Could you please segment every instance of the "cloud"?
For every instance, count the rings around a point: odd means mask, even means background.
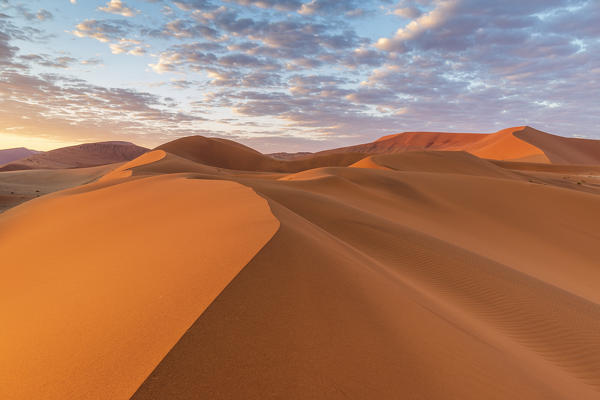
[[[72,57],[66,56],[54,57],[44,54],[29,54],[25,55],[19,56],[20,59],[27,62],[34,62],[42,66],[56,68],[60,68],[65,69],[70,67],[70,66],[78,61],[77,59]]]
[[[278,10],[287,11],[295,11],[301,8],[302,4],[301,0],[229,0],[241,5],[248,6],[254,6],[262,8],[273,8]]]
[[[98,7],[98,10],[127,17],[131,17],[138,13],[139,11],[132,9],[128,7],[120,0],[111,0],[103,7]]]
[[[93,38],[102,42],[108,42],[111,40],[118,40],[128,35],[133,26],[126,21],[120,20],[105,20],[101,21],[90,19],[88,19],[76,25],[75,30],[71,32],[78,37],[88,37]]]
[[[431,11],[419,15],[404,27],[399,29],[392,38],[382,38],[378,40],[376,45],[378,49],[389,51],[398,51],[402,52],[406,50],[405,42],[415,38],[427,31],[436,28],[444,22],[450,19],[457,6],[459,0],[440,0],[435,2],[435,8]]]
[[[53,14],[50,12],[44,9],[41,9],[37,12],[36,17],[37,19],[41,21],[43,21],[48,20],[53,18]]]
[[[141,42],[137,40],[131,39],[121,39],[115,43],[111,43],[109,46],[113,54],[129,54],[139,56],[146,54],[146,50]]]

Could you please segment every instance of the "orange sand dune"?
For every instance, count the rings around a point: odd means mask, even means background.
[[[421,398],[442,399],[521,398],[534,399],[569,398],[596,399],[600,388],[600,336],[600,300],[596,283],[600,278],[595,253],[599,240],[589,216],[600,212],[600,196],[533,184],[526,181],[470,174],[380,170],[364,168],[320,168],[275,180],[244,178],[238,180],[267,198],[282,228],[209,307],[138,390],[133,399],[256,398]],[[523,208],[524,199],[535,207]]]
[[[156,149],[164,151],[201,164],[232,170],[253,171],[293,172],[325,166],[347,166],[361,159],[364,155],[352,153],[315,156],[305,159],[292,160],[288,161],[276,159],[262,154],[255,150],[229,140],[213,138],[207,138],[200,136],[193,136],[176,140],[160,146]]]
[[[0,171],[28,170],[29,169],[49,169],[80,168],[96,166],[132,160],[148,150],[142,147],[137,146],[131,143],[114,141],[116,142],[85,143],[81,145],[71,146],[31,155],[25,158],[11,162],[5,165],[0,165]]]
[[[354,152],[370,154],[391,153],[408,151],[429,150],[460,149],[469,144],[488,136],[484,134],[454,133],[436,132],[405,132],[398,134],[390,135],[380,138],[374,142],[365,144],[324,151],[315,154],[329,154],[341,152]]]
[[[0,282],[0,323],[5,328],[0,331],[0,399],[125,399],[129,397],[205,308],[278,229],[279,223],[272,215],[266,202],[250,189],[233,182],[191,180],[178,175],[145,178],[102,188],[91,185],[82,190],[65,191],[32,201],[8,211],[0,216],[0,249],[3,278]]]
[[[304,155],[300,156],[286,155],[287,159],[296,158],[304,159],[320,155],[329,155],[349,152],[367,154],[380,154],[427,150],[456,151],[465,151],[482,158],[543,163],[600,165],[600,141],[562,137],[546,133],[526,126],[505,129],[492,134],[468,133],[420,132],[406,132],[398,134],[385,136],[373,142],[359,145],[323,151],[312,155]]]
[[[508,160],[546,163],[550,161],[541,149],[518,138],[515,133],[527,128],[528,127],[518,127],[516,128],[509,128],[487,136],[480,140],[466,146],[462,146],[461,149],[482,158],[501,160]]]
[[[573,183],[559,175],[585,172],[597,176],[596,168],[485,160],[463,151],[426,151],[374,155],[342,152],[287,161],[276,160],[232,142],[195,137],[167,144],[113,170],[97,182],[39,198],[0,214],[0,253],[5,261],[0,294],[0,323],[12,329],[0,331],[0,376],[8,383],[0,386],[0,398],[221,399],[375,399],[597,399],[600,395],[600,272],[597,251],[600,241],[595,215],[600,215],[600,186],[591,181]],[[516,137],[514,128],[468,144],[481,154],[540,160],[536,148]]]

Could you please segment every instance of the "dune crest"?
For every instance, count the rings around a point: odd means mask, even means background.
[[[0,248],[3,278],[0,284],[0,322],[5,328],[0,333],[0,375],[2,379],[0,397],[4,399],[127,399],[207,306],[272,236],[280,226],[265,201],[248,188],[233,182],[214,180],[196,180],[174,175],[145,178],[106,187],[89,185],[83,190],[68,190],[35,200],[10,210],[0,216]]]
[[[205,396],[224,398],[347,398],[396,398],[400,394],[408,398],[514,399],[597,398],[600,379],[595,366],[600,362],[600,341],[595,333],[600,327],[600,299],[594,284],[600,277],[596,267],[594,227],[587,214],[600,212],[600,196],[532,183],[524,176],[508,171],[503,175],[495,164],[463,153],[407,153],[388,157],[401,166],[410,165],[409,160],[432,160],[435,168],[454,165],[454,172],[330,167],[299,172],[276,180],[232,177],[268,199],[282,228],[209,307],[138,390],[132,399],[192,399]],[[569,212],[560,215],[553,211],[556,204],[563,204]],[[522,209],[523,198],[537,205],[534,209]]]

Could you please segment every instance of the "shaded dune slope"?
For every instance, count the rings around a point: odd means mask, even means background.
[[[364,155],[352,153],[315,156],[306,159],[290,160],[281,160],[270,157],[248,147],[226,139],[208,138],[200,136],[192,136],[179,139],[157,147],[157,150],[161,150],[198,163],[210,166],[232,170],[253,171],[293,172],[325,166],[347,166],[361,159]]]
[[[114,141],[115,142],[108,142],[90,143],[62,148],[40,153],[0,166],[0,171],[8,171],[34,169],[48,169],[79,168],[96,166],[132,160],[149,150],[131,143]]]
[[[524,129],[514,132],[515,137],[541,149],[551,162],[557,164],[571,164],[600,165],[600,140],[595,140],[563,137],[549,134],[526,126]]]
[[[516,178],[515,174],[505,169],[498,166],[487,160],[483,160],[466,152],[456,151],[435,151],[419,152],[415,151],[396,154],[386,154],[369,156],[353,164],[352,167],[365,168],[384,169],[402,171],[414,171],[438,173],[456,173],[460,174],[488,176],[502,178]]]

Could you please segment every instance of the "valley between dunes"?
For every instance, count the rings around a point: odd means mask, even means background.
[[[229,140],[191,137],[170,142],[127,162],[89,169],[0,172],[0,184],[38,185],[40,173],[62,178],[59,186],[0,214],[0,251],[3,277],[0,287],[0,399],[398,399],[598,399],[600,395],[600,155],[598,141],[561,138],[521,126],[489,135],[429,133],[393,135],[365,145],[276,159]]]

